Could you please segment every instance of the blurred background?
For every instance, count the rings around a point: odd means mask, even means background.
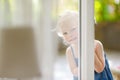
[[[111,69],[114,76],[115,80],[120,80],[120,36],[119,38],[120,32],[120,0],[95,0],[94,11],[95,9],[94,13],[95,19],[96,24],[95,22],[95,39],[96,39],[100,40],[103,44],[105,50],[105,54],[106,53],[109,60],[110,66]]]
[[[65,55],[65,51],[66,47],[63,43],[62,39],[58,36],[55,30],[56,26],[57,20],[58,19],[60,14],[67,10],[71,10],[78,11],[79,0],[0,0],[0,56],[0,74],[0,80],[72,80],[72,75],[69,68]],[[25,45],[32,45],[35,44],[32,48]],[[24,52],[24,51],[28,50],[31,54],[27,53],[29,52]],[[38,62],[33,66],[32,61],[33,63]],[[37,74],[35,75],[31,74],[33,73]],[[23,51],[22,53],[21,51],[22,49]],[[37,52],[32,52],[35,51]]]
[[[72,80],[72,75],[69,68],[65,55],[65,51],[66,47],[63,43],[61,38],[58,37],[54,29],[56,28],[57,19],[59,18],[59,14],[67,10],[71,10],[78,11],[79,0],[0,0],[0,44],[13,46],[13,49],[17,47],[12,44],[4,44],[3,40],[11,40],[11,42],[17,41],[17,40],[16,36],[15,38],[11,33],[22,36],[26,34],[26,28],[28,32],[27,34],[31,34],[32,38],[36,37],[38,39],[34,42],[37,42],[37,47],[38,53],[34,54],[39,59],[35,60],[32,56],[32,62],[33,60],[38,62],[38,65],[36,64],[37,67],[40,63],[40,69],[38,69],[41,74],[41,76],[37,76],[37,77],[33,76],[32,78],[27,76],[26,78],[25,76],[26,74],[30,74],[30,72],[25,74],[18,78],[14,76],[9,78],[5,76],[9,76],[5,74],[4,77],[1,76],[0,80],[51,80]],[[95,25],[95,39],[97,39],[101,41],[102,42],[110,64],[110,67],[114,76],[115,80],[120,80],[120,36],[119,38],[120,32],[120,0],[95,0],[95,7],[94,5],[95,13],[94,12],[96,24]],[[3,58],[2,57],[4,53],[2,51],[2,46],[0,45],[0,65],[4,63],[5,63]],[[28,59],[27,55],[22,54],[19,60],[22,61],[24,55],[24,58]],[[22,67],[28,67],[33,65],[31,64],[32,65],[27,65],[19,66],[20,71],[23,71]],[[29,39],[25,36],[22,41],[22,39],[17,42],[19,43],[26,40],[29,41]],[[11,68],[11,64],[8,64],[6,69],[9,71]],[[13,59],[13,57],[12,57],[8,60],[6,59],[10,57],[6,55],[5,57],[6,61]],[[14,64],[12,67],[16,67],[19,63],[12,63]],[[26,48],[24,45],[25,43],[21,45],[25,50]],[[8,35],[3,35],[7,33],[12,35],[5,37]],[[13,53],[11,56],[15,56],[16,53]],[[37,35],[33,36],[32,35],[33,33]],[[29,43],[28,41],[28,44],[35,41],[34,40]],[[10,52],[6,52],[7,54]],[[23,64],[25,63],[21,63],[19,64]],[[12,69],[14,71],[15,68]],[[19,72],[15,72],[16,74]],[[32,69],[31,72],[32,74]]]

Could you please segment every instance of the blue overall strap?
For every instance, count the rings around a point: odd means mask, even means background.
[[[74,59],[74,60],[76,64],[77,67],[78,65],[78,58],[75,58],[75,54],[73,49],[71,45],[72,54]]]

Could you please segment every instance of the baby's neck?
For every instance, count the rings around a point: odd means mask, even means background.
[[[75,51],[78,51],[79,45],[77,44],[72,44],[72,48],[73,47]]]

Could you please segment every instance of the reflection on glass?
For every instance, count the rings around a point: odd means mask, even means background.
[[[72,74],[69,67],[65,56],[65,52],[66,46],[62,43],[62,39],[58,37],[55,31],[51,30],[56,27],[57,20],[59,15],[60,14],[67,10],[71,10],[78,11],[78,1],[80,0],[0,0],[0,56],[0,63],[2,66],[0,65],[0,79],[3,80],[30,80],[72,80]],[[4,77],[1,77],[2,73],[3,75],[2,70],[4,70],[3,73],[5,70],[1,67],[5,66],[4,68],[8,67],[7,70],[8,74],[4,74]],[[29,77],[25,75],[29,74],[36,73],[37,71],[39,75]],[[12,75],[11,74],[12,71],[14,73],[12,77],[8,77],[7,75]],[[74,30],[76,29],[72,29],[71,31],[70,29],[70,33],[74,33],[75,31]],[[24,72],[21,71],[25,71],[23,75],[22,73]],[[9,60],[11,62],[8,64]],[[30,65],[32,67],[27,67]],[[31,71],[36,71],[34,72]]]
[[[61,38],[63,35],[61,33],[60,31],[59,33],[58,24],[56,24],[57,28],[56,29],[57,33],[60,37],[58,37],[58,55],[59,59],[57,59],[62,61],[58,61],[60,62],[58,64],[56,60],[56,64],[55,67],[56,65],[56,70],[58,70],[58,72],[54,71],[57,73],[53,73],[56,75],[55,79],[58,80],[62,80],[60,79],[65,80],[73,80],[73,75],[70,68],[69,63],[66,57],[66,53],[65,55],[66,51],[67,48],[68,44],[66,41],[65,42],[63,38]],[[57,12],[56,16],[56,20],[57,22],[55,23],[59,23],[58,22],[60,18],[62,13],[63,14],[65,11],[69,10],[74,11],[78,11],[78,2],[80,1],[76,0],[68,0],[62,1],[64,0],[60,0],[55,2],[57,3],[56,7],[57,6],[56,14]],[[73,29],[74,30],[70,30],[70,34],[71,33],[75,30]],[[66,34],[65,32],[64,34]],[[65,66],[62,66],[63,65]]]
[[[67,60],[69,64],[70,69],[73,75],[73,80],[78,80],[78,70],[79,72],[78,68],[79,70],[78,65],[78,60],[79,60],[78,56],[79,52],[78,49],[79,51],[78,45],[79,47],[79,39],[78,41],[79,37],[79,33],[78,31],[79,27],[78,22],[79,24],[79,14],[77,12],[73,11],[68,11],[66,12],[62,15],[61,16],[58,20],[57,28],[58,34],[59,34],[61,38],[63,38],[65,44],[68,46],[66,50],[66,54]]]

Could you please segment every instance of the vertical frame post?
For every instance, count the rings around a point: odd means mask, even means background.
[[[80,5],[80,18],[81,16],[80,20],[81,24],[80,23],[81,28],[81,32],[80,30],[81,36],[81,56],[80,54],[81,60],[81,80],[94,80],[94,0],[81,0]]]

